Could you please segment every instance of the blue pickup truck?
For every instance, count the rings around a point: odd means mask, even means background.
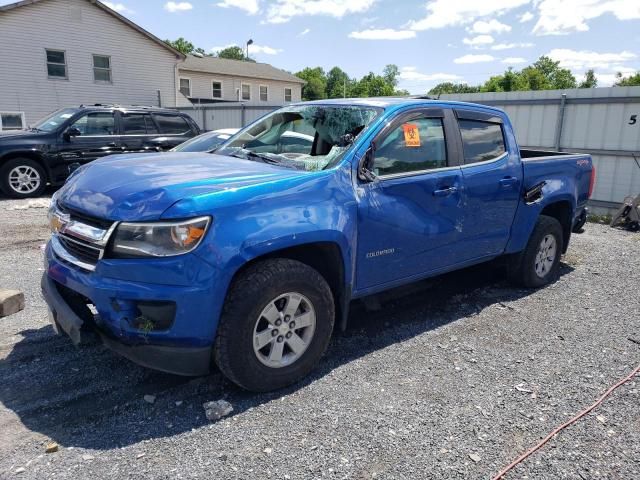
[[[346,328],[350,301],[424,278],[504,256],[511,278],[522,286],[540,287],[555,279],[561,254],[567,250],[571,232],[591,193],[595,177],[590,155],[519,150],[510,121],[504,111],[480,105],[430,100],[385,98],[317,101],[286,106],[248,125],[212,153],[131,154],[104,158],[76,170],[53,198],[49,214],[52,236],[46,248],[42,288],[54,327],[79,344],[86,332],[97,332],[108,347],[141,365],[181,375],[206,375],[214,363],[233,383],[252,391],[267,391],[294,383],[312,371],[327,347],[334,327]]]

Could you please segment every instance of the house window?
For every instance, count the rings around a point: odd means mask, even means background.
[[[285,102],[291,102],[292,100],[292,89],[290,88],[285,88],[284,90],[284,94]]]
[[[213,81],[212,84],[212,98],[222,98],[222,82],[217,81]]]
[[[20,112],[0,112],[0,131],[15,130],[20,130],[25,128],[24,113]]]
[[[186,97],[190,97],[191,95],[191,82],[189,78],[180,78],[179,81],[179,91]]]
[[[55,78],[66,79],[68,78],[67,74],[66,55],[65,51],[57,50],[52,50],[46,49],[47,70],[48,78]]]
[[[251,85],[249,84],[241,84],[241,100],[251,100]]]
[[[260,101],[268,101],[268,86],[262,85],[260,85],[259,90],[260,97]]]
[[[102,83],[110,83],[112,82],[110,57],[103,55],[93,55],[93,63],[94,81]]]

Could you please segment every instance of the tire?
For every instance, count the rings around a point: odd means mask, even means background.
[[[555,218],[541,215],[530,237],[525,250],[513,256],[509,266],[509,276],[513,283],[529,288],[537,288],[549,284],[557,278],[560,258],[562,253],[563,239],[563,233],[561,225]],[[551,254],[545,257],[544,252]],[[552,253],[550,249],[555,245]]]
[[[214,360],[224,375],[235,384],[247,390],[261,392],[275,390],[295,383],[310,373],[326,350],[333,330],[335,315],[335,308],[332,293],[326,281],[316,270],[301,262],[287,259],[269,259],[250,266],[235,279],[231,286],[224,305],[214,346]],[[288,317],[287,307],[296,308],[292,318]],[[299,324],[290,328],[292,319],[298,319]],[[303,349],[299,339],[307,344]]]
[[[46,188],[47,182],[46,172],[38,162],[27,158],[15,158],[4,163],[0,169],[0,189],[8,196],[15,198],[30,198],[40,196]],[[23,181],[29,181],[29,183],[18,183]]]

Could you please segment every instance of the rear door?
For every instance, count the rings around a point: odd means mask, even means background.
[[[159,130],[160,137],[156,143],[162,150],[167,150],[176,146],[194,136],[195,132],[189,122],[183,116],[164,113],[153,113],[152,117]]]
[[[464,180],[464,193],[465,213],[464,226],[461,232],[461,260],[467,260],[502,254],[509,239],[514,216],[519,202],[523,172],[517,148],[507,148],[509,144],[515,145],[515,141],[508,141],[502,118],[496,114],[460,109],[455,109],[463,154],[462,172]]]
[[[137,112],[119,112],[120,138],[122,146],[124,152],[154,152],[162,149],[160,145],[163,141],[160,134],[157,126],[149,113]]]
[[[60,154],[67,163],[85,163],[112,154],[122,152],[116,128],[114,112],[109,111],[86,112],[68,126],[66,130],[75,129],[79,135],[70,136],[63,132],[60,142]]]
[[[357,275],[356,290],[376,289],[388,284],[422,276],[448,267],[458,262],[459,234],[464,214],[462,199],[463,179],[459,164],[460,153],[454,137],[455,119],[451,110],[435,108],[422,108],[403,113],[382,130],[374,139],[375,149],[374,172],[377,176],[377,181],[360,184],[356,190],[359,198],[358,207]]]

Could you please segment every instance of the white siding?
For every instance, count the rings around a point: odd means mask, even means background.
[[[46,114],[61,107],[83,104],[106,103],[157,105],[159,89],[162,106],[175,106],[175,65],[177,60],[174,54],[98,7],[84,0],[47,0],[0,13],[0,76],[0,111],[17,111],[25,113],[27,123],[33,123]],[[45,49],[65,50],[69,80],[47,78]],[[112,72],[112,84],[94,83],[92,54],[111,56]]]
[[[238,96],[237,92],[241,87],[242,83],[251,85],[251,100],[243,102],[247,105],[285,105],[284,92],[285,87],[292,89],[292,102],[297,102],[301,101],[301,85],[297,83],[261,79],[210,73],[206,73],[184,70],[179,68],[179,76],[182,78],[191,78],[191,97],[195,98],[212,99],[212,83],[214,80],[222,82],[223,100],[228,101],[238,101]],[[259,94],[259,85],[266,85],[268,88],[268,101],[260,101]],[[181,102],[181,106],[187,106],[190,104],[185,100]]]

